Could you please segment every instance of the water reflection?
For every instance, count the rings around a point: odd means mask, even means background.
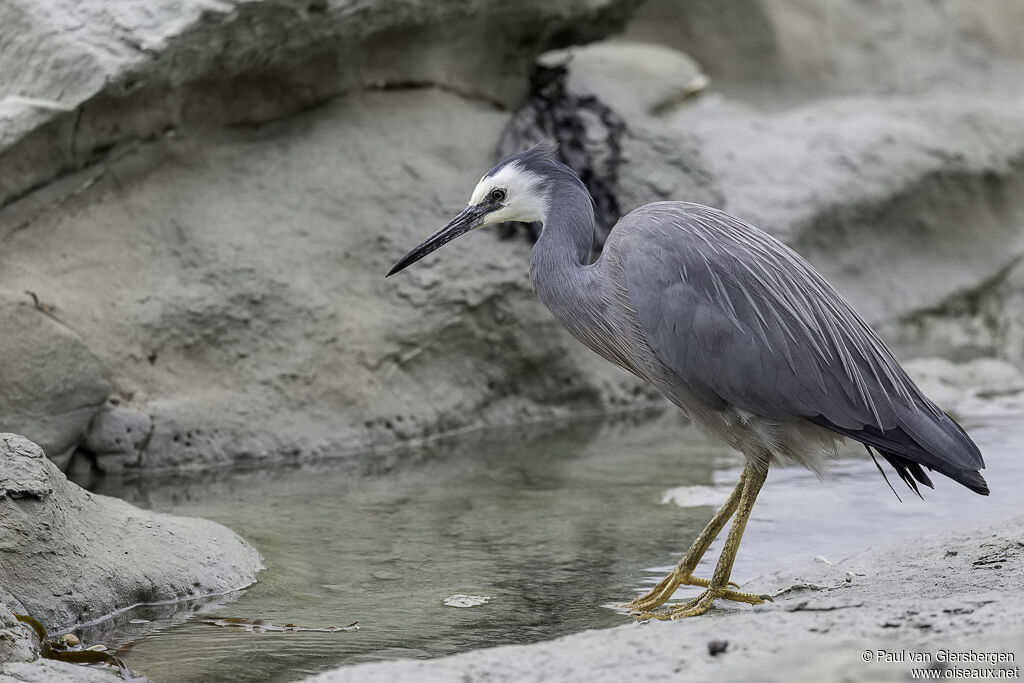
[[[116,647],[116,655],[123,656],[127,655],[139,639],[153,636],[208,612],[217,612],[229,605],[243,595],[238,590],[234,592],[191,600],[138,606],[113,615],[98,622],[75,631],[87,646],[97,643],[101,643]]]
[[[429,657],[481,647],[546,639],[581,630],[624,623],[626,617],[602,606],[629,598],[668,568],[711,515],[710,500],[672,501],[671,489],[700,486],[705,493],[729,489],[740,473],[741,456],[710,442],[672,414],[659,416],[482,432],[358,461],[325,462],[282,470],[92,482],[92,488],[157,510],[208,517],[231,526],[261,549],[268,566],[257,584],[224,603],[153,614],[152,628],[133,630],[134,611],[101,628],[108,646],[133,642],[128,664],[157,681],[290,680],[343,663],[400,657]],[[799,469],[774,471],[754,512],[735,572],[742,579],[821,555],[834,559],[886,539],[1009,516],[1019,504],[1007,503],[1004,481],[1023,479],[1012,452],[1024,434],[998,426],[976,430],[992,469],[1001,468],[988,502],[943,480],[929,502],[897,503],[863,453],[852,449],[823,482]],[[359,620],[360,631],[345,633],[250,633],[211,626],[194,617],[195,612],[328,628]],[[492,597],[486,604],[468,608],[447,607],[443,602],[455,594]]]

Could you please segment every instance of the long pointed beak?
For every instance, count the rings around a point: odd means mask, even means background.
[[[486,207],[479,205],[472,205],[467,207],[455,217],[445,226],[430,236],[400,259],[389,271],[386,277],[396,274],[454,239],[480,226],[488,211]]]

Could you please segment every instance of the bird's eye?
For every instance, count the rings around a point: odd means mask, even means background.
[[[499,188],[493,188],[489,194],[490,199],[496,202],[503,202],[507,197],[507,193],[505,189]]]

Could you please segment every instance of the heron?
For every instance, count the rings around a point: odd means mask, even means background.
[[[885,478],[876,454],[885,459],[911,491],[920,496],[919,484],[934,488],[927,471],[940,473],[977,493],[988,496],[983,457],[964,429],[921,392],[880,337],[823,276],[796,252],[767,233],[715,208],[679,201],[662,201],[644,205],[623,216],[614,226],[598,259],[591,260],[595,226],[593,200],[578,175],[559,160],[553,144],[543,142],[500,161],[479,180],[465,209],[397,261],[386,276],[394,275],[457,237],[484,226],[512,221],[541,223],[541,233],[530,253],[529,278],[541,301],[573,337],[609,361],[652,385],[702,430],[746,456],[738,484],[666,578],[627,605],[637,616],[677,619],[706,613],[718,599],[758,605],[771,596],[741,592],[730,579],[734,561],[753,506],[772,465],[799,464],[820,474],[845,439],[861,442]],[[729,520],[733,520],[710,579],[693,575],[697,565]],[[683,584],[704,588],[697,598],[659,610]]]

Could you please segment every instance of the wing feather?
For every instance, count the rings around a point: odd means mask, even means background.
[[[900,474],[920,472],[919,463],[977,487],[983,459],[967,435],[915,386],[886,345],[843,297],[798,254],[762,231],[720,211],[697,204],[662,202],[644,206],[623,218],[613,232],[605,253],[612,255],[628,306],[635,312],[642,335],[658,359],[692,392],[764,417],[790,421],[803,418],[862,441],[901,460]]]

